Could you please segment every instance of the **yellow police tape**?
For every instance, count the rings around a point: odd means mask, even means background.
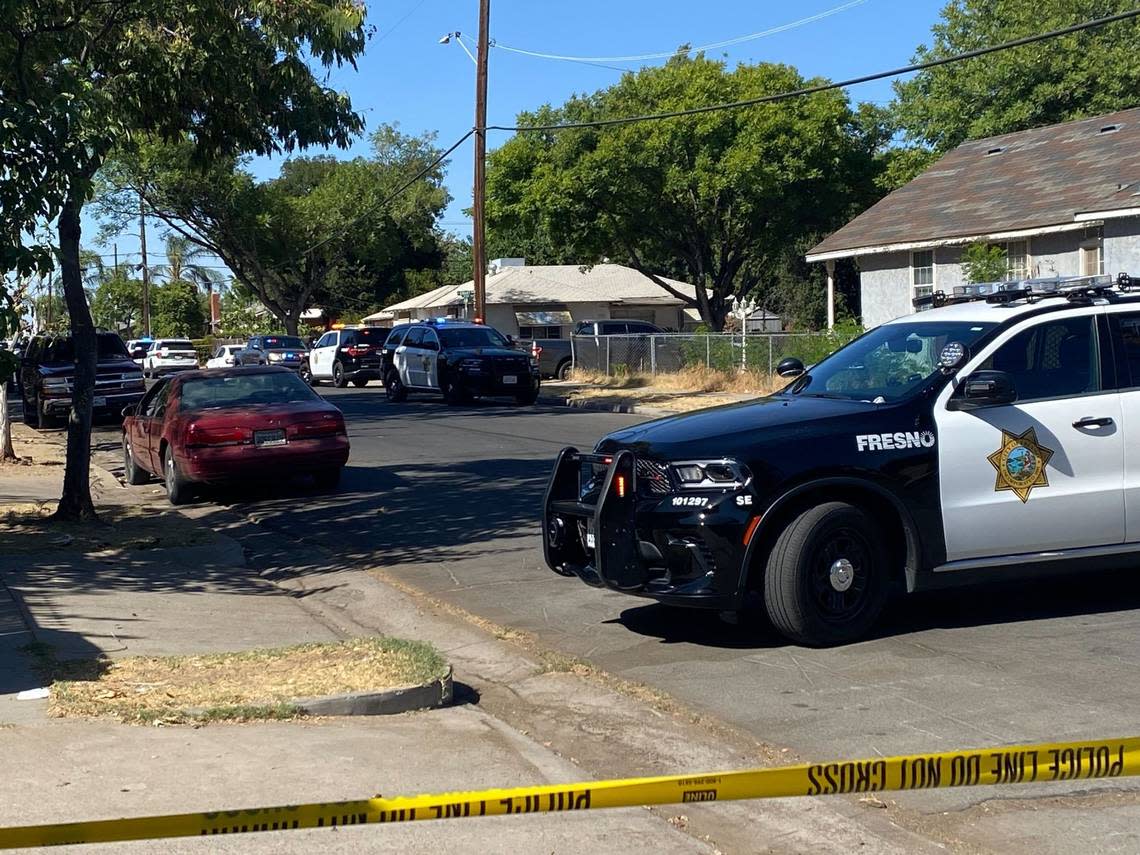
[[[171,815],[7,828],[0,829],[0,848],[121,841],[396,822],[514,814],[556,812],[662,804],[930,789],[948,787],[1056,782],[1140,775],[1140,737],[1119,739],[1017,746],[691,775],[679,775],[427,795]]]

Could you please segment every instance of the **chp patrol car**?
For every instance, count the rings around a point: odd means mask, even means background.
[[[544,500],[544,552],[551,569],[584,582],[672,604],[735,612],[758,596],[775,628],[794,642],[827,646],[856,640],[871,629],[891,593],[1113,563],[1140,553],[1140,297],[1127,274],[1117,278],[1087,277],[964,286],[924,299],[929,309],[876,327],[807,371],[797,359],[785,359],[777,370],[792,381],[779,393],[754,401],[656,420],[609,434],[589,454],[567,447],[558,457]]]

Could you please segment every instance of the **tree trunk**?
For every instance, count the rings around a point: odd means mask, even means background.
[[[80,216],[83,199],[81,190],[73,188],[60,213],[58,229],[60,242],[61,274],[65,299],[69,314],[76,358],[71,414],[69,418],[63,492],[54,518],[69,520],[86,520],[97,519],[90,491],[90,455],[93,395],[95,386],[97,351],[96,332],[84,292],[79,257],[81,230]]]
[[[2,377],[0,381],[0,460],[13,460],[17,459],[13,446],[11,432],[10,412],[8,404],[8,378]]]
[[[299,312],[289,311],[283,319],[287,335],[298,335],[299,325]]]

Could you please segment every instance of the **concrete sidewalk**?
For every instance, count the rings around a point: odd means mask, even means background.
[[[105,553],[60,552],[0,556],[0,745],[5,771],[0,787],[0,826],[340,800],[460,789],[572,782],[592,777],[575,764],[473,705],[396,716],[162,728],[121,725],[115,722],[49,719],[44,700],[16,700],[16,693],[42,684],[24,647],[33,640],[50,645],[60,657],[190,654],[343,638],[350,633],[321,618],[296,597],[247,565],[242,545],[218,533],[204,546]],[[78,851],[179,852],[433,852],[448,848],[486,852],[598,852],[618,841],[627,852],[713,853],[713,847],[671,825],[660,815],[636,808],[592,814],[493,818],[456,823],[346,828],[335,831],[283,832],[204,840],[153,841],[74,848]],[[10,479],[0,473],[0,502],[53,500],[59,486],[49,477]],[[139,502],[141,492],[116,489],[115,501]]]

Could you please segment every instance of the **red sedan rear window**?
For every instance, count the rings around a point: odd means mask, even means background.
[[[183,382],[181,388],[181,410],[191,410],[237,408],[260,405],[272,405],[299,402],[308,402],[320,398],[294,373],[274,372],[266,373],[240,374],[190,379]]]

